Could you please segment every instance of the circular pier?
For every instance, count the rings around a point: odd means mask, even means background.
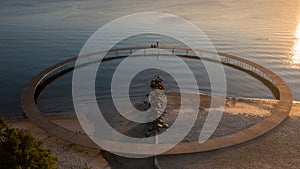
[[[278,104],[272,112],[272,114],[262,121],[242,131],[221,137],[210,139],[203,143],[193,142],[187,142],[176,144],[178,145],[161,155],[174,154],[180,154],[201,152],[223,148],[246,142],[256,138],[270,131],[280,124],[288,115],[291,109],[293,100],[291,92],[288,86],[281,78],[271,71],[251,61],[232,55],[224,53],[218,53],[197,49],[193,49],[184,47],[172,46],[161,46],[157,49],[167,50],[171,53],[181,57],[196,59],[201,59],[226,65],[247,73],[263,82],[271,90],[278,101]],[[31,122],[51,135],[71,143],[83,146],[98,149],[102,149],[97,145],[85,134],[77,133],[62,127],[53,122],[43,115],[36,104],[38,97],[45,87],[57,78],[74,69],[75,61],[83,57],[87,57],[106,52],[110,53],[112,57],[101,60],[104,61],[120,58],[124,58],[130,55],[135,51],[144,50],[143,56],[147,56],[146,50],[150,47],[140,46],[142,47],[124,48],[114,49],[107,51],[98,52],[76,57],[66,60],[46,69],[33,78],[28,85],[24,88],[21,99],[22,109]],[[147,144],[136,144],[133,146],[137,146],[147,154]],[[206,57],[201,54],[220,56],[220,60],[215,59],[212,57]],[[112,142],[108,140],[112,144],[128,144],[129,147],[131,143]],[[84,64],[83,66],[97,62],[97,60]],[[200,55],[200,58],[193,53],[196,52]],[[115,152],[118,153],[127,153],[125,152]]]

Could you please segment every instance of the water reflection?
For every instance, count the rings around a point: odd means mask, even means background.
[[[295,32],[295,44],[294,44],[292,56],[291,61],[292,67],[296,68],[300,68],[300,20],[297,27],[297,28]]]

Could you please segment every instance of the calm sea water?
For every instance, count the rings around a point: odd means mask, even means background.
[[[18,116],[23,114],[20,105],[20,97],[23,88],[35,75],[44,69],[56,63],[77,55],[85,42],[97,29],[116,18],[137,12],[145,12],[150,11],[170,13],[181,17],[193,23],[205,33],[213,43],[217,51],[233,54],[246,58],[262,65],[275,72],[286,81],[292,90],[295,100],[300,100],[300,9],[298,0],[270,0],[240,1],[236,0],[212,1],[186,0],[188,1],[167,0],[162,2],[123,0],[110,1],[106,0],[100,1],[48,1],[38,2],[31,0],[24,2],[13,0],[0,2],[0,74],[0,115],[9,116]],[[46,91],[42,94],[38,104],[44,113],[72,112],[71,87],[71,73],[60,78],[48,87]],[[228,82],[228,95],[242,97],[272,98],[271,93],[257,80],[231,68],[225,68]],[[133,95],[140,96],[144,95],[146,85],[144,81],[154,77],[148,72],[138,76],[132,88],[136,89]],[[110,74],[119,61],[115,60],[103,64],[104,68],[101,74],[102,78],[109,79]],[[102,99],[108,95],[109,88],[106,88],[108,82],[104,83],[97,82],[98,87],[106,90],[99,90],[98,99]],[[197,75],[201,81],[201,92],[208,92],[209,88],[205,82],[205,76],[200,70]],[[172,89],[177,87],[165,74],[167,86]],[[185,61],[196,67],[190,59]],[[166,58],[168,62],[172,62],[172,58]],[[157,73],[154,69],[152,73]]]

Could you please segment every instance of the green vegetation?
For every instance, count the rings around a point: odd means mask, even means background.
[[[85,162],[83,169],[92,169],[92,167],[90,166],[88,166]]]
[[[14,169],[57,169],[56,165],[57,159],[52,153],[50,149],[44,148],[41,142],[37,140],[29,133],[23,130],[16,129],[9,126],[1,116],[0,119],[0,164],[1,168]]]

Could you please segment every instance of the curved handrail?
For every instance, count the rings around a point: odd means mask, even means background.
[[[198,56],[189,54],[189,51],[198,52],[209,54],[217,55],[221,57],[221,60],[216,60],[209,58],[202,57],[202,59],[219,62],[223,64],[232,65],[251,72],[272,83],[278,89],[278,97],[279,103],[273,111],[272,114],[262,121],[242,131],[218,138],[210,139],[203,143],[194,142],[184,143],[180,143],[164,154],[178,154],[202,152],[231,146],[251,140],[270,131],[281,123],[289,114],[292,104],[293,98],[290,90],[286,83],[281,78],[271,71],[251,61],[229,54],[209,51],[178,46],[160,46],[159,49],[170,49],[175,54],[177,52],[173,50],[186,51],[186,54],[177,54],[179,55],[198,58]],[[28,85],[24,88],[21,99],[23,111],[28,118],[36,125],[48,133],[54,136],[75,144],[97,149],[101,148],[92,141],[87,135],[73,132],[58,125],[48,119],[44,116],[36,105],[36,101],[41,91],[52,81],[59,76],[74,69],[74,62],[78,59],[108,52],[115,52],[116,58],[124,57],[126,56],[117,56],[117,52],[122,51],[128,51],[129,55],[134,50],[148,49],[150,47],[141,46],[139,47],[114,49],[106,51],[97,52],[72,58],[54,65],[46,69],[33,78]],[[145,144],[139,145],[134,144],[142,149],[145,149],[146,145]],[[131,144],[129,143],[110,142],[112,144]],[[114,58],[106,58],[108,60]],[[125,152],[117,152],[121,154]]]

